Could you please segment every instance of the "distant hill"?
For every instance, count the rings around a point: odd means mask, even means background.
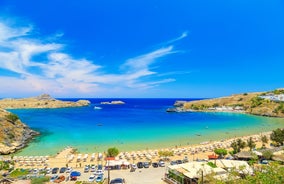
[[[232,96],[218,98],[186,102],[182,103],[182,105],[179,105],[183,111],[234,111],[247,113],[256,115],[274,117],[284,117],[284,89],[277,89],[273,91],[263,92],[247,93],[231,95]]]

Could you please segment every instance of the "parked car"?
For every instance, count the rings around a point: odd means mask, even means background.
[[[73,176],[77,176],[75,177],[80,176],[81,176],[81,173],[77,171],[72,171],[70,174],[71,178]]]
[[[122,178],[116,178],[112,180],[111,180],[110,184],[125,184],[125,180]]]
[[[51,173],[53,174],[57,174],[58,170],[60,169],[56,167],[57,168],[53,168]]]
[[[170,165],[177,165],[177,162],[176,161],[172,161],[171,160]]]
[[[70,179],[70,181],[76,181],[77,180],[77,176],[71,176]]]
[[[143,168],[143,163],[142,162],[138,162],[137,165],[138,168]]]
[[[47,168],[45,169],[46,173],[46,174],[50,174],[52,172],[52,168]]]
[[[102,171],[103,167],[101,164],[99,164],[97,170],[98,170]]]
[[[97,170],[95,173],[95,175],[99,175],[103,174],[103,171],[101,170]]]
[[[143,165],[144,168],[149,168],[150,167],[150,163],[148,162],[144,162]]]
[[[58,177],[58,175],[54,175],[50,178],[50,182],[54,182]]]
[[[59,173],[63,173],[68,169],[66,167],[62,167],[61,169],[60,167]]]
[[[34,174],[38,174],[39,173],[39,169],[32,169],[31,173]]]
[[[85,166],[84,170],[84,174],[85,173],[89,172],[90,168],[89,166]]]
[[[160,166],[159,165],[157,162],[153,162],[152,165],[155,169],[156,168]]]
[[[97,182],[101,182],[103,179],[103,174],[101,174],[97,176],[96,181]]]
[[[55,180],[54,181],[55,183],[59,183],[65,181],[65,176],[61,175]]]
[[[95,175],[90,175],[89,179],[87,180],[90,182],[94,182],[96,178]]]
[[[187,163],[189,161],[187,156],[186,155],[182,161],[183,163]]]
[[[159,163],[158,163],[160,167],[165,167],[165,165],[164,161],[159,161]]]
[[[66,169],[66,173],[71,173],[73,169],[71,168],[73,167],[69,167]]]
[[[92,165],[90,171],[91,172],[95,172],[96,170],[96,166],[94,165]]]
[[[268,164],[268,160],[264,160],[266,159],[260,161],[262,162],[259,163],[264,164]]]
[[[130,167],[130,172],[134,172],[137,168],[136,164],[131,164]]]
[[[177,165],[178,164],[182,164],[183,163],[182,160],[176,160]]]

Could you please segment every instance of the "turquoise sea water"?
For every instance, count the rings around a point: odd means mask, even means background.
[[[47,155],[55,154],[66,146],[72,146],[76,148],[81,152],[101,152],[105,151],[110,147],[114,146],[123,151],[151,149],[180,146],[198,143],[211,140],[218,140],[238,136],[267,131],[280,127],[284,127],[284,119],[262,117],[250,115],[233,113],[204,113],[200,112],[192,113],[167,113],[166,109],[174,104],[176,99],[118,99],[125,101],[126,105],[101,105],[100,102],[105,101],[118,100],[116,99],[88,99],[93,103],[88,107],[53,109],[24,109],[10,110],[18,115],[22,121],[32,128],[42,133],[17,155]],[[100,107],[103,109],[95,110],[94,106]],[[76,99],[67,99],[70,100],[78,100]]]

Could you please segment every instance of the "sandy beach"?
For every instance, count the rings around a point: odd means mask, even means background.
[[[262,132],[262,133],[228,139],[224,140],[216,141],[211,141],[201,142],[200,144],[192,145],[188,145],[183,147],[179,147],[159,149],[138,151],[133,150],[129,152],[120,152],[116,159],[117,160],[123,160],[130,163],[135,163],[139,161],[150,161],[154,162],[161,159],[158,153],[160,151],[171,151],[175,154],[169,158],[169,160],[175,160],[182,159],[186,156],[189,160],[204,159],[208,159],[208,155],[212,154],[216,148],[224,148],[228,150],[233,150],[230,146],[233,141],[239,138],[246,142],[251,136],[256,144],[256,148],[262,147],[261,136],[265,135],[269,138],[271,132]],[[67,166],[75,168],[80,168],[85,165],[100,164],[105,164],[105,153],[77,153],[75,148],[67,147],[53,156],[48,155],[38,156],[14,156],[13,158],[16,162],[16,167],[25,168],[34,168],[35,166],[48,167],[63,167]],[[12,157],[10,156],[2,156],[5,158]]]
[[[212,155],[214,153],[214,149],[219,148],[225,148],[228,150],[233,150],[230,146],[233,141],[239,138],[246,142],[251,136],[256,144],[256,148],[262,147],[261,136],[266,135],[269,139],[270,132],[263,132],[263,133],[223,140],[203,142],[197,145],[189,145],[184,147],[166,148],[158,150],[151,150],[124,152],[119,153],[115,160],[125,163],[126,165],[139,162],[156,162],[163,158],[159,156],[158,152],[162,150],[172,151],[175,154],[169,158],[165,162],[168,166],[172,160],[182,160],[186,158],[190,161],[201,159],[208,159],[208,155]],[[86,181],[90,175],[90,173],[84,173],[84,169],[85,165],[97,165],[99,164],[106,165],[105,157],[105,153],[77,153],[75,149],[71,147],[67,147],[53,156],[5,156],[1,159],[14,159],[16,168],[38,168],[71,167],[75,170],[79,171],[83,173],[78,180]],[[138,183],[136,181],[142,178],[144,179],[140,181],[149,181],[145,183],[156,183],[158,182],[163,183],[162,179],[165,172],[165,168],[155,168],[151,167],[148,169],[139,169],[134,174],[127,169],[116,170],[110,171],[113,173],[110,178],[118,177],[122,177],[129,181],[128,183]],[[158,181],[152,181],[154,177]],[[105,177],[107,176],[107,172],[105,170]],[[154,174],[151,170],[155,170]],[[265,145],[268,146],[270,142]],[[245,148],[246,151],[249,148]]]

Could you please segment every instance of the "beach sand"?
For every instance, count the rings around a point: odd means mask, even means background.
[[[214,149],[219,148],[224,148],[230,151],[233,149],[230,146],[233,141],[240,138],[245,141],[252,137],[256,144],[256,148],[262,147],[261,136],[266,135],[269,139],[270,132],[262,132],[264,133],[247,136],[238,137],[225,140],[203,142],[199,144],[195,145],[190,145],[182,147],[166,148],[162,149],[150,150],[139,151],[123,152],[119,153],[116,159],[131,163],[136,163],[140,161],[148,161],[155,162],[161,159],[158,153],[160,151],[172,151],[175,155],[168,157],[168,160],[181,160],[187,157],[189,161],[200,159],[208,159],[208,155],[212,155],[214,153]],[[16,156],[12,159],[16,160],[16,168],[36,168],[51,167],[49,168],[58,167],[63,167],[82,168],[86,165],[99,164],[105,165],[106,161],[104,159],[106,154],[102,153],[76,153],[76,149],[71,147],[67,147],[56,155],[52,156]],[[102,154],[102,158],[98,159],[98,154]],[[269,145],[270,141],[269,143],[265,145]],[[244,149],[247,150],[248,148]]]
[[[266,135],[268,139],[271,133],[272,132],[263,132],[263,133],[217,141],[211,141],[205,142],[195,145],[190,145],[183,147],[165,148],[163,149],[138,151],[122,152],[115,158],[118,160],[122,160],[126,163],[128,162],[129,164],[146,161],[151,162],[156,162],[162,159],[157,153],[161,150],[173,151],[174,155],[169,157],[165,162],[168,166],[172,160],[182,160],[186,157],[190,161],[201,159],[208,159],[208,155],[212,155],[215,148],[225,148],[229,151],[233,150],[230,146],[233,141],[239,138],[246,142],[251,136],[256,144],[256,148],[262,147],[261,136]],[[11,159],[11,155],[3,158],[15,160],[15,168],[37,168],[72,167],[74,170],[79,171],[83,174],[79,178],[80,181],[87,181],[91,173],[84,173],[84,169],[85,165],[97,165],[99,164],[106,165],[105,157],[104,153],[77,153],[75,148],[67,147],[53,156],[15,156]],[[138,184],[147,183],[151,184],[164,183],[163,178],[166,171],[166,167],[161,167],[155,168],[151,167],[147,169],[138,169],[134,172],[130,172],[130,169],[112,170],[111,172],[110,179],[118,177],[125,178],[128,184]],[[104,170],[104,177],[107,177],[108,172]],[[269,147],[271,140],[265,146]],[[66,183],[75,183],[70,181]],[[68,176],[65,172],[63,175]],[[246,148],[243,150],[247,150],[250,148]],[[101,159],[97,158],[101,155]]]

